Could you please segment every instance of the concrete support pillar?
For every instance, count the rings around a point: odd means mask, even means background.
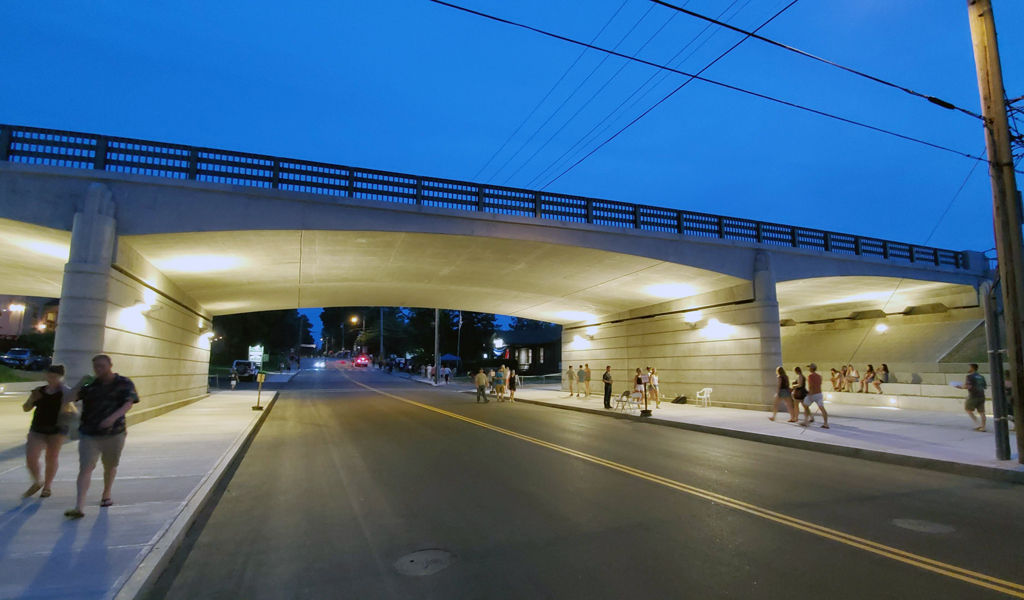
[[[773,400],[777,383],[775,371],[782,363],[782,353],[780,319],[775,277],[771,264],[771,255],[767,252],[758,252],[755,258],[753,286],[760,341],[760,369],[763,380],[762,403],[769,407]]]
[[[103,351],[110,277],[116,234],[112,193],[106,185],[94,182],[88,189],[81,211],[75,214],[73,223],[69,261],[65,266],[55,341],[54,364],[64,364],[67,374],[67,380],[72,386],[84,375],[91,373],[91,358]]]

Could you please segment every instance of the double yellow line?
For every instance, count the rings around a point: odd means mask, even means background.
[[[1024,599],[1024,585],[1008,581],[931,559],[799,519],[654,474],[499,427],[377,389],[349,378],[354,383],[366,389],[387,397],[534,444],[658,484],[821,537],[836,541],[868,552],[1014,597]]]

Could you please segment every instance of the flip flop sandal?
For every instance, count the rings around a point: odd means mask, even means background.
[[[66,518],[73,519],[79,519],[84,517],[85,515],[83,512],[76,509],[67,509],[64,514]]]
[[[100,506],[103,507],[109,507],[113,505],[113,501],[109,498],[106,498],[101,500]]]
[[[42,483],[34,483],[24,492],[22,497],[25,498],[32,496],[42,488]]]
[[[42,498],[46,498],[50,497],[52,493],[50,489],[44,488],[40,494],[41,499]]]

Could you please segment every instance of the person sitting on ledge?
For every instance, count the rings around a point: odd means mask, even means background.
[[[890,376],[887,364],[883,363],[880,368],[875,374],[873,384],[879,394],[883,393],[881,386],[881,384],[890,382]]]

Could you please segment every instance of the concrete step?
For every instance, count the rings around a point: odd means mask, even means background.
[[[963,412],[963,399],[959,398],[915,395],[906,395],[867,393],[833,392],[825,392],[826,400],[832,403],[915,410],[923,410],[947,412]]]

